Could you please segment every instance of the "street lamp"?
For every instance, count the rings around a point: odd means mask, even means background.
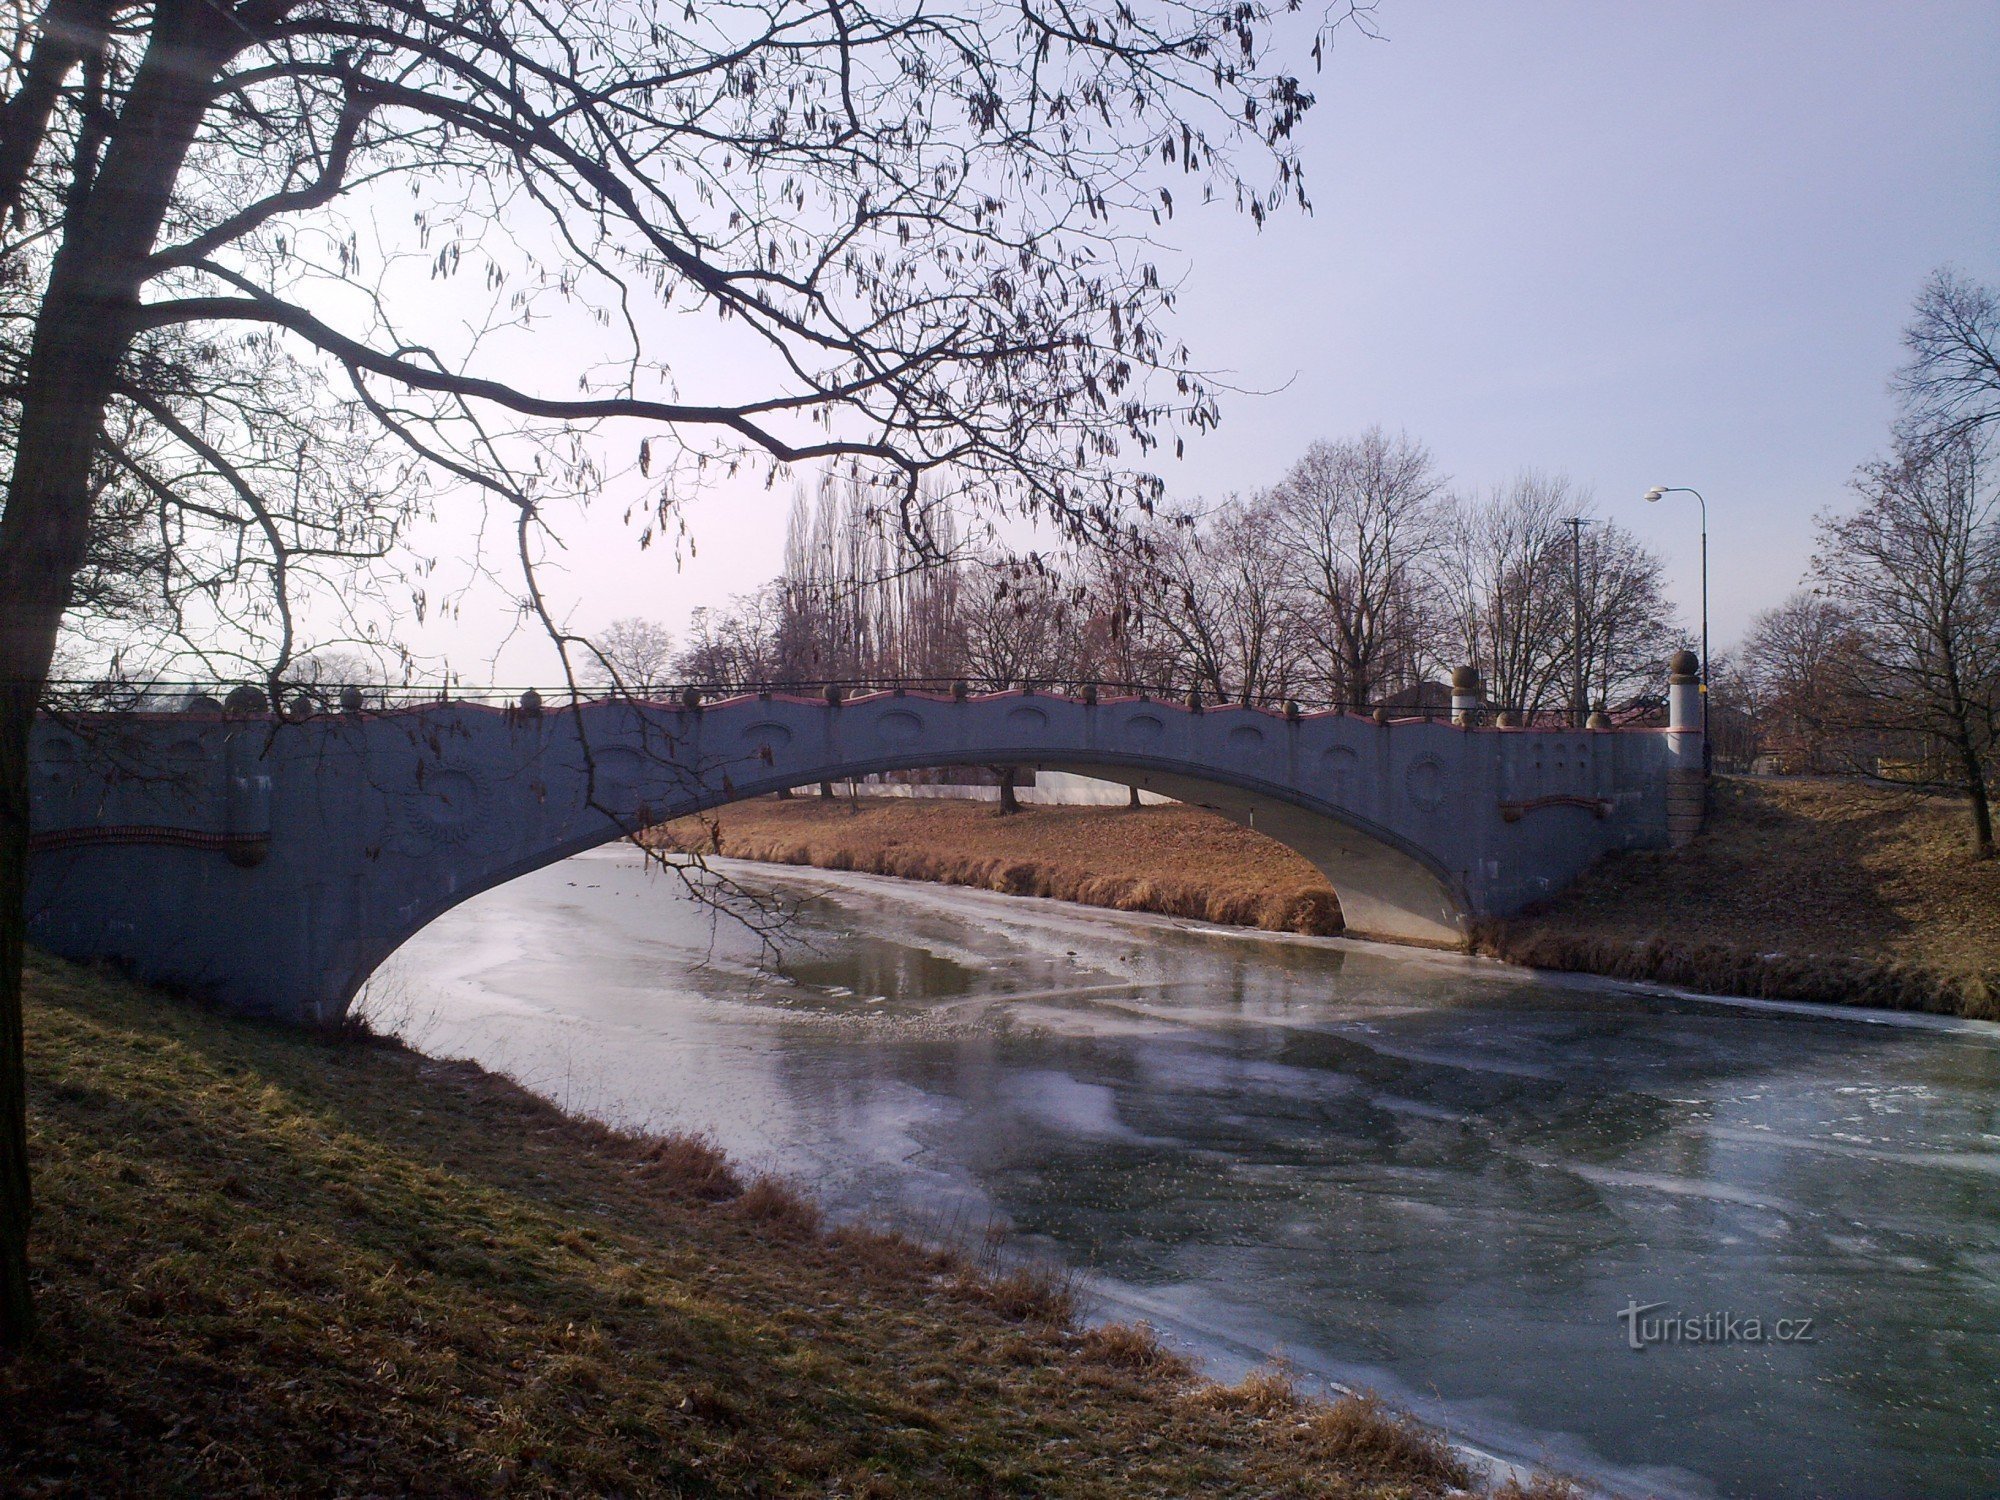
[[[1646,502],[1658,502],[1665,494],[1686,493],[1693,495],[1700,505],[1701,527],[1701,620],[1700,683],[1705,770],[1712,760],[1712,745],[1708,735],[1709,679],[1708,582],[1708,534],[1705,499],[1698,491],[1690,487],[1668,486],[1654,486],[1645,495]]]
[[[1581,529],[1592,522],[1587,517],[1573,517],[1564,522],[1572,531],[1573,594],[1573,698],[1572,709],[1573,727],[1581,729],[1587,726],[1589,712],[1585,667],[1585,614],[1582,582]]]

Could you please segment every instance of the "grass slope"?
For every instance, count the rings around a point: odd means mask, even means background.
[[[1466,1479],[1436,1438],[1360,1399],[1316,1406],[1270,1375],[1225,1388],[1204,1384],[1142,1329],[1078,1330],[1065,1289],[1044,1276],[983,1274],[960,1257],[869,1231],[825,1228],[807,1203],[768,1180],[745,1185],[699,1140],[637,1140],[570,1117],[473,1065],[435,1062],[390,1043],[338,1042],[219,1017],[84,970],[31,958],[29,1026],[43,1333],[0,1371],[0,1492],[232,1496],[237,1494],[1430,1495]]]
[[[683,847],[713,849],[719,828],[719,852],[732,857],[889,875],[1279,931],[1332,934],[1342,930],[1337,897],[1317,870],[1293,851],[1217,815],[1177,804],[1130,808],[1030,806],[1003,818],[989,802],[875,797],[851,801],[801,797],[755,800],[726,807],[706,821],[690,818],[664,827],[660,836]]]
[[[1864,1004],[2000,1019],[2000,861],[1970,859],[1966,809],[1948,800],[1832,779],[1722,778],[1715,783],[1709,826],[1681,850],[1634,853],[1604,860],[1564,893],[1535,911],[1482,929],[1477,945],[1501,958],[1538,966],[1661,981],[1757,997]]]

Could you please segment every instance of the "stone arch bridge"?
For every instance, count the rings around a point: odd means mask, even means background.
[[[204,699],[188,712],[45,716],[32,741],[30,937],[65,957],[113,959],[143,978],[200,992],[230,1007],[320,1024],[338,1019],[375,966],[426,923],[477,893],[656,821],[811,782],[921,767],[1004,764],[1089,773],[1213,809],[1295,848],[1329,877],[1355,935],[1457,946],[1475,918],[1508,913],[1563,887],[1603,852],[1668,844],[1670,788],[1700,775],[1700,734],[1685,673],[1679,675],[1672,730],[1514,730],[1453,723],[1234,707],[1195,708],[1139,697],[877,693],[840,702],[770,692],[696,705],[611,701],[554,709],[457,703],[303,716],[233,715]]]

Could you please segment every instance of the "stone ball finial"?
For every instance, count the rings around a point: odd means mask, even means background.
[[[1699,659],[1692,650],[1682,649],[1673,654],[1668,664],[1670,676],[1674,681],[1689,682],[1698,680],[1700,668]]]
[[[1481,690],[1481,681],[1479,671],[1471,665],[1462,665],[1453,670],[1451,682],[1452,690],[1455,696],[1477,696]]]
[[[1081,701],[1087,706],[1095,706],[1098,702],[1098,689],[1096,683],[1085,683],[1081,691]]]
[[[824,701],[830,706],[838,707],[843,699],[842,688],[836,684],[827,684],[823,690]]]
[[[1494,722],[1496,727],[1506,729],[1516,727],[1516,715],[1511,712],[1504,711],[1497,715]]]
[[[246,684],[232,689],[224,700],[223,708],[226,713],[241,715],[256,715],[266,712],[268,700],[262,689]]]
[[[693,686],[687,686],[681,694],[681,705],[684,710],[691,711],[699,711],[702,703],[702,696],[699,690]]]
[[[182,711],[189,713],[216,714],[223,711],[223,704],[210,695],[199,693],[191,693],[182,704]]]
[[[1386,726],[1389,722],[1389,710],[1384,706],[1378,706],[1372,711],[1371,718],[1376,725]]]
[[[963,701],[968,698],[970,691],[970,684],[961,678],[952,684],[951,695],[955,701]]]
[[[531,717],[539,716],[543,707],[543,698],[533,687],[529,687],[519,696],[518,705],[524,715]]]
[[[358,686],[348,685],[341,689],[338,698],[339,706],[342,712],[352,714],[360,712],[363,706],[363,695]]]
[[[1286,719],[1296,721],[1302,717],[1301,705],[1294,699],[1286,699],[1283,705],[1283,711]]]
[[[1590,714],[1586,722],[1586,728],[1593,730],[1607,730],[1613,727],[1612,720],[1601,706]]]

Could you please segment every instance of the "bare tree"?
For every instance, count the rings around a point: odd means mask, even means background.
[[[963,667],[970,681],[996,689],[1064,681],[1074,676],[1073,645],[1075,637],[1073,588],[1042,558],[1031,556],[999,558],[976,566],[963,586]]]
[[[1921,291],[1903,339],[1909,358],[1897,375],[1896,386],[1905,399],[1910,432],[1927,434],[1930,441],[1947,441],[1981,432],[2000,422],[2000,293],[1945,268],[1935,271]]]
[[[779,585],[775,583],[736,599],[725,609],[697,608],[692,612],[686,644],[675,659],[674,671],[690,682],[727,684],[778,683],[785,680],[778,644],[783,614]]]
[[[679,502],[708,477],[811,460],[842,461],[883,474],[913,506],[925,474],[942,473],[966,501],[1029,512],[1076,536],[1103,535],[1159,490],[1130,460],[1215,417],[1212,395],[1158,331],[1170,283],[1149,266],[1129,227],[1173,210],[1171,180],[1264,216],[1303,194],[1290,139],[1312,96],[1267,58],[1273,21],[1254,0],[1182,0],[884,8],[863,0],[785,0],[707,10],[655,0],[440,0],[54,0],[19,8],[0,65],[0,211],[12,459],[0,527],[0,1342],[28,1328],[28,1189],[20,1019],[29,729],[91,543],[97,474],[108,464],[217,544],[193,551],[218,586],[166,591],[194,609],[181,638],[227,635],[230,662],[268,672],[295,656],[297,564],[384,558],[412,504],[499,505],[522,570],[516,593],[571,661],[534,569],[565,502],[624,483],[644,542],[679,535]],[[714,320],[712,343],[679,338],[691,312]],[[1231,153],[1248,139],[1270,167],[1245,174]],[[293,388],[258,384],[275,359]],[[432,604],[414,568],[410,604]]]
[[[1921,749],[1922,778],[1969,799],[1974,857],[1994,855],[1991,797],[2000,751],[2000,496],[1975,438],[1963,435],[1942,440],[1923,434],[1905,438],[1893,458],[1864,467],[1854,482],[1863,504],[1852,514],[1822,516],[1814,572],[1821,585],[1849,613],[1854,667],[1846,695],[1866,727],[1911,737]]]
[[[594,685],[639,698],[651,697],[670,684],[673,661],[672,636],[665,626],[641,617],[626,617],[612,622],[588,641],[593,657],[583,676]]]
[[[1454,516],[1451,561],[1443,587],[1450,599],[1464,661],[1480,669],[1489,701],[1506,709],[1532,715],[1557,697],[1573,623],[1569,584],[1568,536],[1562,520],[1578,511],[1581,499],[1567,477],[1530,471],[1497,490],[1484,502],[1461,501]],[[1561,588],[1553,587],[1560,572]]]
[[[1763,742],[1796,770],[1824,773],[1846,763],[1836,749],[1847,720],[1842,710],[1857,665],[1851,651],[1854,622],[1850,613],[1841,603],[1810,591],[1800,591],[1754,619],[1742,645],[1745,686]]]
[[[1134,578],[1140,610],[1164,642],[1170,643],[1167,661],[1158,664],[1167,670],[1160,687],[1190,687],[1215,701],[1228,696],[1230,616],[1230,600],[1225,597],[1213,548],[1213,521],[1190,511],[1161,515],[1147,533]]]
[[[1659,559],[1621,526],[1596,519],[1574,540],[1566,521],[1591,513],[1591,495],[1565,475],[1526,471],[1482,502],[1460,501],[1453,520],[1450,566],[1437,571],[1456,626],[1454,642],[1485,679],[1489,702],[1530,716],[1572,697],[1579,674],[1593,703],[1618,702],[1653,676],[1670,626]],[[1581,673],[1577,655],[1579,618],[1582,626]]]
[[[1297,578],[1297,620],[1330,696],[1359,708],[1373,702],[1383,690],[1401,686],[1393,677],[1411,675],[1430,627],[1428,574],[1447,537],[1443,479],[1424,444],[1404,434],[1393,438],[1374,427],[1353,441],[1313,444],[1272,493],[1273,532],[1292,556]]]
[[[1618,523],[1601,519],[1585,531],[1580,544],[1580,570],[1584,604],[1583,677],[1594,703],[1605,707],[1625,699],[1657,679],[1663,644],[1673,631],[1672,612],[1665,597],[1661,559]],[[1556,587],[1565,599],[1575,585],[1567,575]],[[1574,644],[1565,642],[1562,655],[1566,661],[1574,656]]]

